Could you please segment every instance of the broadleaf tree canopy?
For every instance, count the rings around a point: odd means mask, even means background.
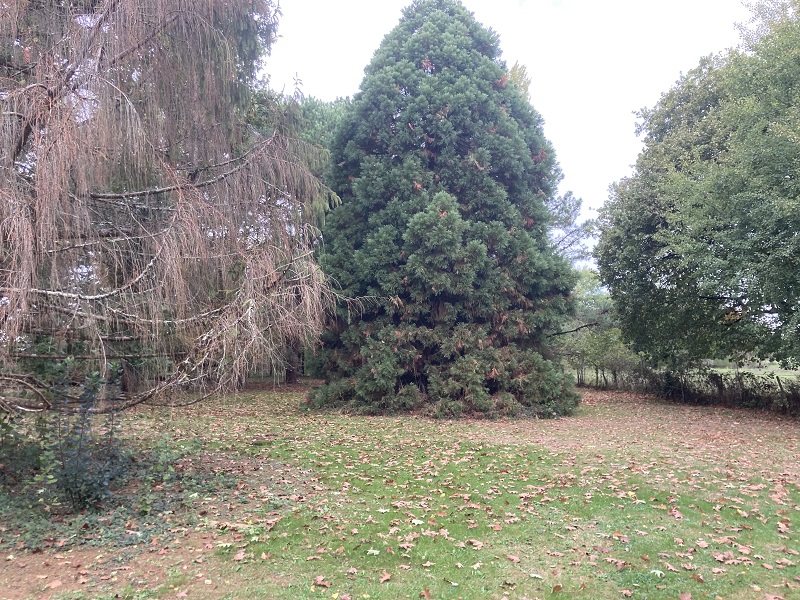
[[[705,358],[756,355],[796,365],[800,354],[800,283],[798,263],[800,252],[797,167],[800,161],[800,123],[796,114],[800,98],[800,70],[798,66],[800,23],[797,0],[761,3],[762,20],[744,48],[702,60],[699,66],[682,77],[654,108],[641,112],[645,149],[638,158],[634,175],[616,185],[601,214],[601,239],[595,251],[604,283],[608,285],[626,336],[658,363],[685,367]]]
[[[568,309],[574,275],[566,259],[557,254],[547,236],[551,217],[545,205],[554,195],[561,176],[552,147],[543,134],[543,122],[516,85],[511,84],[495,33],[478,23],[459,2],[452,0],[417,0],[406,9],[398,26],[383,39],[332,145],[333,184],[343,203],[329,215],[324,232],[323,268],[348,296],[363,298],[363,311],[342,310],[323,338],[322,364],[328,381],[312,398],[317,404],[347,404],[368,411],[402,410],[424,406],[440,414],[511,412],[523,406],[546,416],[568,412],[577,401],[570,382],[547,358],[546,332],[557,324]]]

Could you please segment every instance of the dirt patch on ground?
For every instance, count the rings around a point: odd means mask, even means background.
[[[233,529],[224,528],[208,532],[185,531],[168,544],[114,551],[76,548],[63,552],[43,552],[34,554],[6,555],[0,568],[0,600],[48,600],[80,593],[86,598],[106,598],[121,597],[127,592],[149,590],[167,598],[219,598],[225,595],[242,575],[237,569],[238,548],[245,545],[246,534]],[[219,556],[220,551],[231,554],[233,558]]]
[[[502,444],[534,444],[560,452],[602,452],[606,449],[615,449],[635,462],[640,455],[658,453],[678,458],[684,454],[706,463],[712,462],[740,470],[771,471],[773,475],[782,476],[795,482],[800,481],[800,421],[761,411],[666,403],[655,397],[626,393],[584,389],[582,404],[575,416],[551,421],[508,420],[483,423],[480,428],[471,428],[466,435],[474,440]]]

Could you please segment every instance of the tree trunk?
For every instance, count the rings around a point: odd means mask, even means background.
[[[287,347],[286,354],[286,360],[285,383],[290,384],[298,383],[297,382],[302,370],[301,359],[301,351],[298,345],[291,345]]]

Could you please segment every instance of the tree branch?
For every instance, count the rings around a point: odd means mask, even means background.
[[[114,193],[90,193],[89,198],[96,200],[118,200],[159,195],[175,191],[187,189],[201,189],[217,183],[235,174],[250,163],[254,157],[269,146],[274,141],[275,137],[274,135],[261,143],[255,146],[239,157],[242,162],[238,165],[227,171],[211,179],[199,182],[188,182],[144,190],[130,192]],[[230,160],[223,164],[230,164]]]
[[[594,323],[585,324],[571,330],[563,331],[558,332],[550,334],[547,337],[549,338],[568,334],[577,332],[584,329],[596,326],[600,324],[599,322],[592,322]]]

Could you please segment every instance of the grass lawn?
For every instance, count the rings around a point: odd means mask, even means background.
[[[274,390],[270,387],[180,410],[142,409],[125,417],[129,443],[145,454],[163,453],[162,461],[122,489],[101,515],[54,516],[44,521],[40,511],[1,511],[0,599],[51,598],[306,598],[335,600],[393,598],[495,598],[783,599],[800,598],[800,422],[746,410],[670,405],[628,394],[587,391],[575,417],[550,421],[517,420],[445,422],[406,417],[361,417],[306,411],[303,387]],[[14,500],[0,495],[8,507]]]
[[[746,373],[758,377],[779,377],[784,380],[797,381],[800,377],[800,371],[783,369],[776,365],[770,365],[758,368],[751,368],[743,367],[738,369],[734,367],[716,367],[712,370],[724,375],[735,376],[739,373]]]

